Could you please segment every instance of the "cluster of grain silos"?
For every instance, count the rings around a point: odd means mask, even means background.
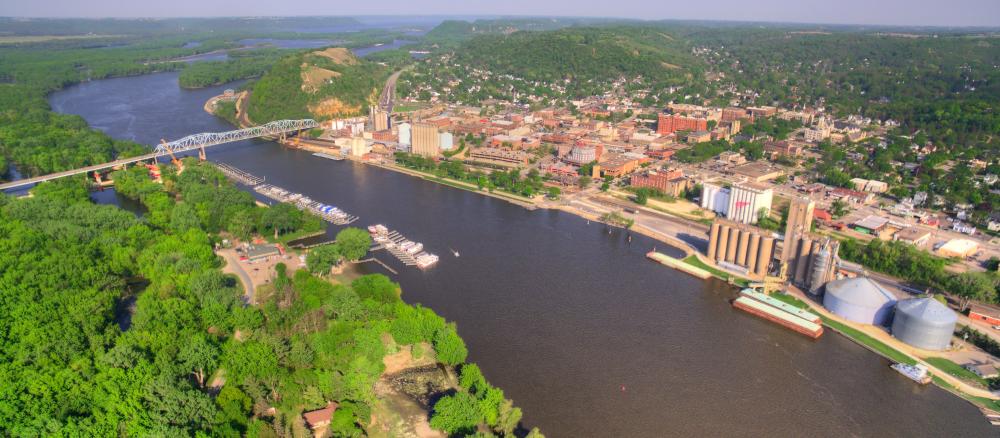
[[[859,277],[835,280],[826,284],[825,294],[823,298],[823,305],[833,313],[843,318],[857,323],[877,325],[886,325],[892,316],[892,311],[896,301],[895,296],[871,280],[865,277]]]
[[[716,220],[711,227],[708,251],[709,259],[719,262],[725,262],[746,268],[749,275],[762,278],[768,271],[769,265],[773,255],[775,241],[773,237],[762,235],[761,230],[757,228],[723,220]]]
[[[957,320],[957,315],[945,305],[931,298],[914,298],[901,301],[897,304],[892,326],[892,335],[903,342],[918,348],[929,350],[943,350],[949,348]]]
[[[839,249],[839,243],[828,238],[819,238],[813,235],[803,235],[787,236],[783,244],[783,253],[788,259],[784,260],[787,264],[786,274],[790,282],[801,286],[811,293],[817,293],[824,284],[832,279],[835,262]]]

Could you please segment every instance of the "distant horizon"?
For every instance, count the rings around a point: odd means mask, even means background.
[[[481,15],[461,14],[433,14],[423,15],[401,14],[397,15],[367,14],[341,15],[318,14],[314,15],[210,15],[194,16],[190,15],[160,16],[28,16],[0,15],[0,19],[23,20],[161,20],[192,19],[250,19],[345,18],[357,19],[372,18],[409,18],[415,21],[421,19],[439,19],[443,21],[460,21],[473,22],[477,20],[520,19],[545,19],[631,21],[641,23],[683,22],[688,23],[713,23],[788,26],[814,26],[868,28],[933,29],[959,29],[992,30],[1000,31],[1000,24],[910,24],[800,21],[750,20],[711,18],[664,18],[650,19],[620,16],[561,15],[507,14],[485,14]]]
[[[0,5],[0,16],[13,18],[58,19],[102,19],[273,17],[555,17],[562,18],[693,21],[819,25],[968,28],[1000,28],[1000,0],[956,0],[944,6],[940,1],[922,0],[840,0],[836,2],[814,2],[798,0],[757,0],[749,11],[746,2],[741,0],[718,0],[708,3],[644,0],[620,0],[613,3],[594,0],[510,0],[502,3],[474,0],[458,3],[445,0],[384,0],[377,3],[361,3],[328,2],[321,0],[284,0],[280,2],[257,0],[174,0],[170,2],[136,2],[132,0],[92,0],[84,3],[74,0],[36,0],[29,2],[6,2]]]

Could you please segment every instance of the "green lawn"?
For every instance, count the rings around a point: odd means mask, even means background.
[[[958,378],[983,385],[984,387],[988,386],[986,380],[982,378],[958,364],[946,358],[934,357],[925,358],[925,361],[941,370]]]
[[[708,265],[704,263],[694,255],[691,255],[682,260],[684,262],[709,272],[718,278],[728,281],[728,277],[734,277],[734,282],[741,287],[747,287],[749,284],[749,280],[737,277],[734,275]]]
[[[869,347],[894,361],[909,364],[916,364],[916,360],[905,354],[860,331],[823,316],[821,315],[824,324]]]

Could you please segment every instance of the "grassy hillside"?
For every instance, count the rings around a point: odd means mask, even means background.
[[[345,48],[330,48],[325,50],[291,55],[278,61],[254,86],[249,102],[248,114],[253,122],[262,123],[280,119],[299,118],[311,118],[323,119],[364,114],[369,103],[377,99],[378,94],[389,73],[388,69],[380,65],[358,59]]]

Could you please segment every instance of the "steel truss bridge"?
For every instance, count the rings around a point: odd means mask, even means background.
[[[317,122],[311,119],[302,120],[283,120],[275,121],[262,125],[226,132],[193,134],[171,142],[165,142],[158,145],[152,153],[56,173],[0,184],[0,191],[27,186],[41,182],[75,175],[88,173],[148,160],[153,160],[163,157],[198,149],[204,158],[204,149],[212,146],[255,138],[264,137],[275,137],[282,138],[290,133],[294,133],[320,126]]]

